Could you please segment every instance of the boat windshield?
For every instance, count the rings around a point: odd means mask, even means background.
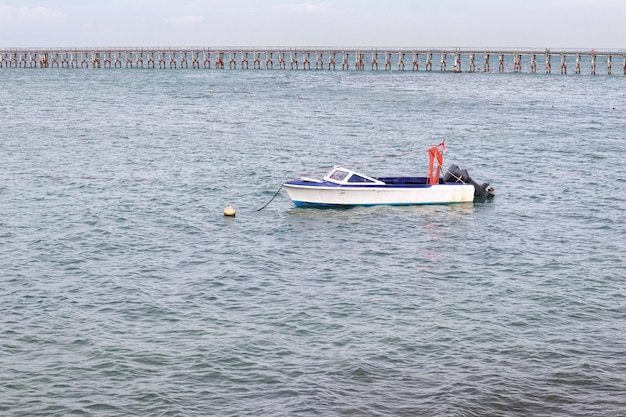
[[[338,184],[364,185],[371,184],[379,184],[384,185],[384,183],[374,178],[369,177],[365,175],[358,173],[348,169],[337,167],[330,172],[324,179]]]
[[[331,179],[337,181],[343,181],[346,177],[348,174],[348,172],[342,170],[336,169],[338,170],[333,171],[329,177]]]
[[[372,183],[375,182],[367,178],[361,176],[355,173],[355,174],[352,175],[348,180],[349,183]]]

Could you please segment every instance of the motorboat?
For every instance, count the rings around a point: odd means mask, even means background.
[[[430,159],[429,176],[406,176],[374,177],[340,166],[333,167],[322,179],[303,177],[282,184],[293,203],[299,207],[338,207],[395,205],[446,204],[473,202],[475,198],[492,198],[496,193],[488,183],[478,184],[469,175],[467,171],[453,164],[440,176],[445,145],[442,143],[429,149]]]

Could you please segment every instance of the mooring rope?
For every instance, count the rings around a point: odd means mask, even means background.
[[[274,195],[265,205],[255,211],[260,211],[266,208],[278,195],[282,189],[284,184],[281,184],[281,185],[277,191]]]

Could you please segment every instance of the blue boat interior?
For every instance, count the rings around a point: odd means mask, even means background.
[[[338,184],[326,181],[314,181],[310,179],[300,179],[287,182],[288,184],[301,185],[305,185],[310,187],[325,186],[335,186],[339,187],[353,185],[365,186],[366,187],[371,186],[373,187],[378,186],[371,181],[364,178],[361,182],[359,179],[364,177],[354,175],[344,184]],[[376,177],[375,179],[382,182],[386,185],[400,187],[408,186],[409,187],[430,187],[429,178],[425,177]],[[450,184],[450,182],[445,182],[443,178],[440,178],[438,184]]]
[[[429,184],[429,178],[425,177],[377,177],[376,179],[385,183],[389,185],[425,185]],[[442,177],[439,180],[439,184],[445,184]]]

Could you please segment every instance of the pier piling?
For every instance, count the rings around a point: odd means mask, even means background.
[[[279,55],[279,69],[283,70],[286,69],[286,63],[285,52],[281,52]]]
[[[298,56],[296,51],[290,51],[290,65],[292,70],[297,69],[295,70],[299,69],[299,63]]]
[[[462,72],[461,63],[461,57],[460,53],[455,53],[454,56],[454,72]]]
[[[518,53],[516,53],[513,55],[514,63],[514,72],[521,72],[522,70],[522,54]]]
[[[432,53],[428,53],[427,57],[426,68],[427,71],[432,71],[433,65],[432,58],[433,60],[433,55]]]
[[[336,53],[334,52],[330,52],[329,50],[329,56],[328,69],[330,70],[332,65],[332,70],[335,71],[336,69]]]
[[[273,69],[273,52],[270,52],[266,51],[265,53],[266,59],[265,64],[266,62],[266,69]]]
[[[323,52],[319,51],[316,51],[315,54],[315,69],[318,70],[322,70],[324,69],[324,65]]]
[[[355,62],[355,66],[357,71],[364,71],[365,69],[365,61],[364,54],[360,52],[358,52],[356,53]]]
[[[253,63],[253,68],[256,69],[261,69],[261,56],[260,52],[256,52],[255,50],[254,54]]]
[[[596,74],[596,56],[594,51],[592,51],[591,60],[591,74],[594,75]]]
[[[398,55],[398,70],[400,71],[404,71],[405,69],[405,53],[401,52],[399,52]]]

